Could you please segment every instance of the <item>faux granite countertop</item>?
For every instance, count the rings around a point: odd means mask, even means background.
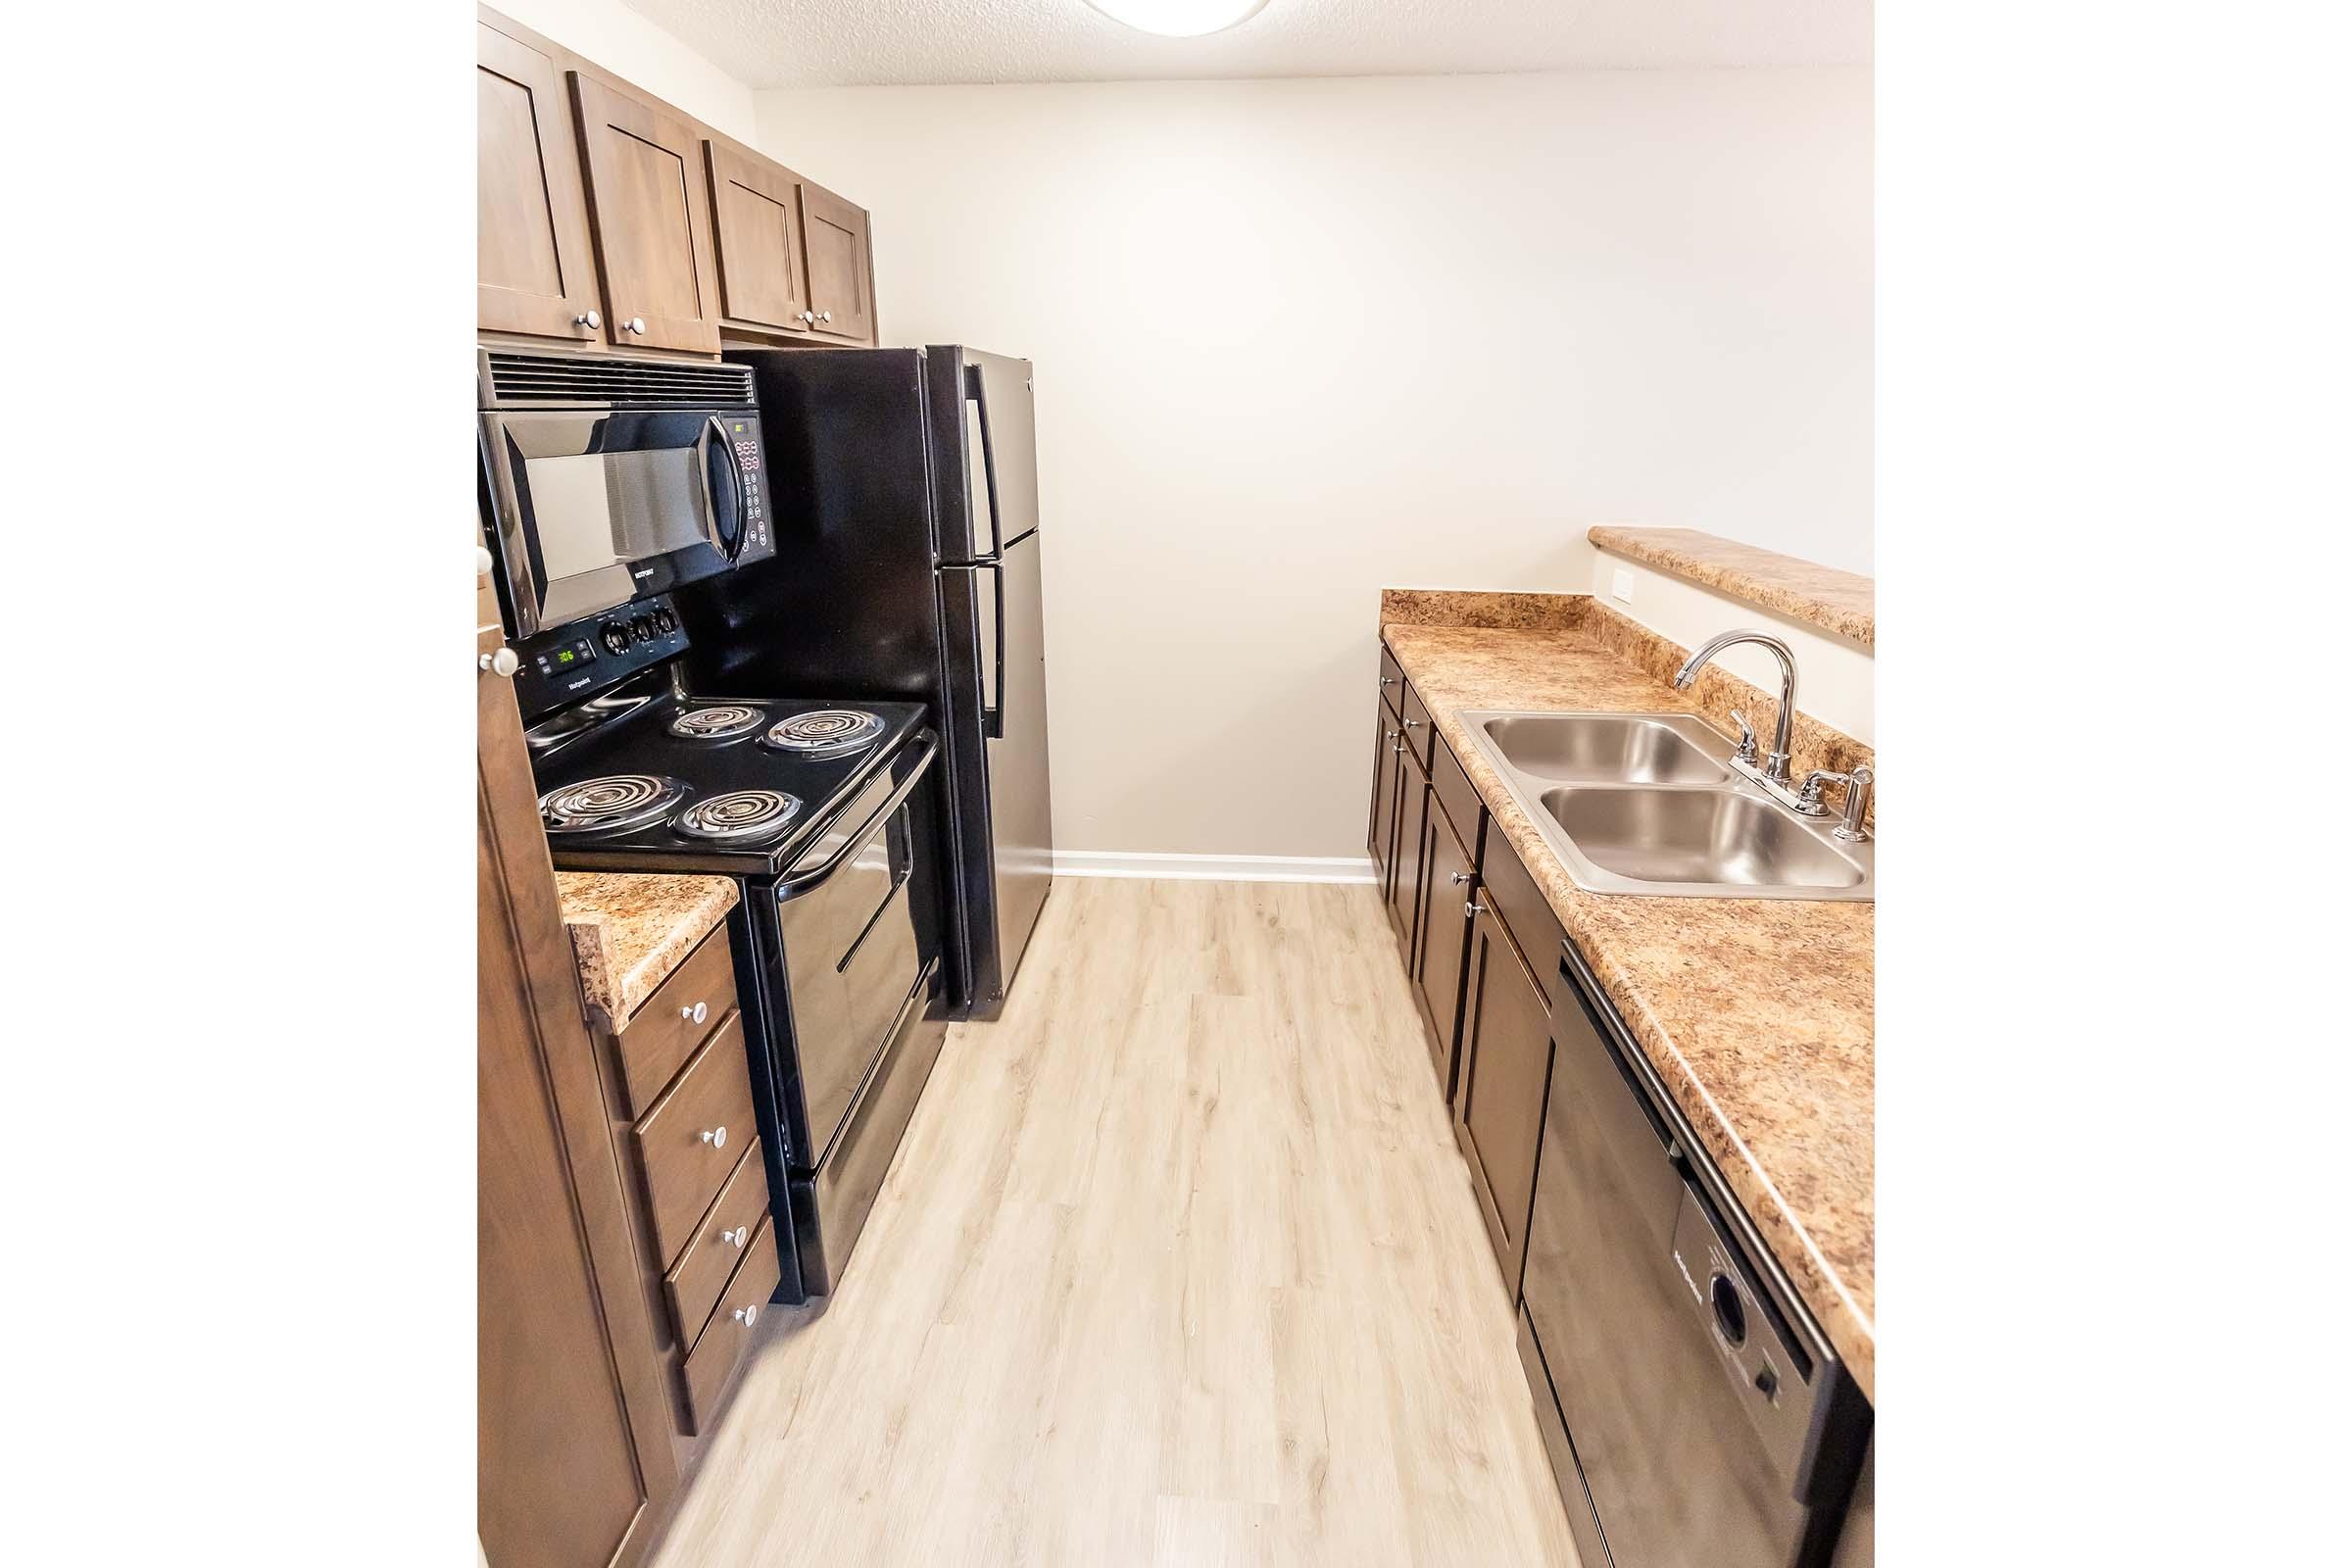
[[[1459,596],[1470,608],[1456,618],[1509,621],[1506,625],[1384,624],[1382,635],[1505,835],[1792,1281],[1866,1394],[1875,1396],[1874,904],[1639,897],[1585,893],[1469,739],[1458,712],[1485,709],[1699,711],[1668,686],[1602,643],[1581,620],[1587,607],[1563,595],[1570,624],[1529,626],[1544,615],[1479,605],[1501,596]],[[1443,615],[1422,604],[1413,618]]]
[[[592,1021],[614,1032],[625,1026],[637,1008],[739,902],[735,882],[725,877],[604,872],[558,871],[556,875],[563,916],[572,942],[584,997]]]
[[[1588,538],[1594,546],[1760,606],[1872,649],[1875,645],[1875,584],[1872,578],[1689,528],[1631,528],[1599,526],[1589,529]]]

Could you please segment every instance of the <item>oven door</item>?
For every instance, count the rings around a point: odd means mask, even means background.
[[[777,917],[788,982],[791,1031],[808,1135],[806,1149],[795,1150],[795,1167],[811,1171],[822,1165],[908,997],[922,980],[923,960],[916,903],[908,887],[918,850],[910,800],[937,756],[938,742],[926,734],[917,751],[875,778],[840,816],[836,825],[776,884]]]
[[[752,410],[495,412],[482,416],[484,461],[517,639],[727,568],[744,553],[758,506],[757,416]]]

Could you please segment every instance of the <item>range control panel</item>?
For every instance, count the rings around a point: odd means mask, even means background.
[[[590,696],[687,648],[689,641],[669,597],[661,595],[633,602],[542,634],[515,646],[522,664],[515,672],[517,703],[526,721]]]

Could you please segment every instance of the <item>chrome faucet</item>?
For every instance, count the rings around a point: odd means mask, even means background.
[[[1785,641],[1759,630],[1731,630],[1715,636],[1691,654],[1673,679],[1675,690],[1688,691],[1701,668],[1726,648],[1748,642],[1764,647],[1778,659],[1782,674],[1780,705],[1770,753],[1765,757],[1760,775],[1761,781],[1788,791],[1790,784],[1790,742],[1796,691],[1796,671],[1793,656]],[[1752,765],[1753,748],[1752,734],[1742,718],[1743,749]]]

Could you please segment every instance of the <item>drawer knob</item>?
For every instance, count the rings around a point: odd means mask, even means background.
[[[758,1316],[758,1304],[751,1304],[737,1308],[733,1312],[734,1319],[747,1327],[753,1326]]]
[[[1449,874],[1454,885],[1461,885],[1469,883],[1472,879],[1472,875],[1468,872],[1456,871]]]
[[[728,1130],[722,1125],[713,1130],[703,1130],[700,1135],[701,1141],[715,1149],[724,1149]]]
[[[1384,687],[1395,685],[1396,682],[1396,677],[1383,675],[1379,679],[1379,684]]]
[[[1421,721],[1409,718],[1405,718],[1402,722],[1405,729],[1409,730],[1421,727]]]
[[[708,1004],[699,1002],[689,1006],[681,1006],[681,1019],[696,1024],[701,1024],[706,1020],[708,1013]]]
[[[738,1250],[745,1247],[748,1241],[748,1225],[738,1227],[731,1231],[722,1231],[721,1239]]]

